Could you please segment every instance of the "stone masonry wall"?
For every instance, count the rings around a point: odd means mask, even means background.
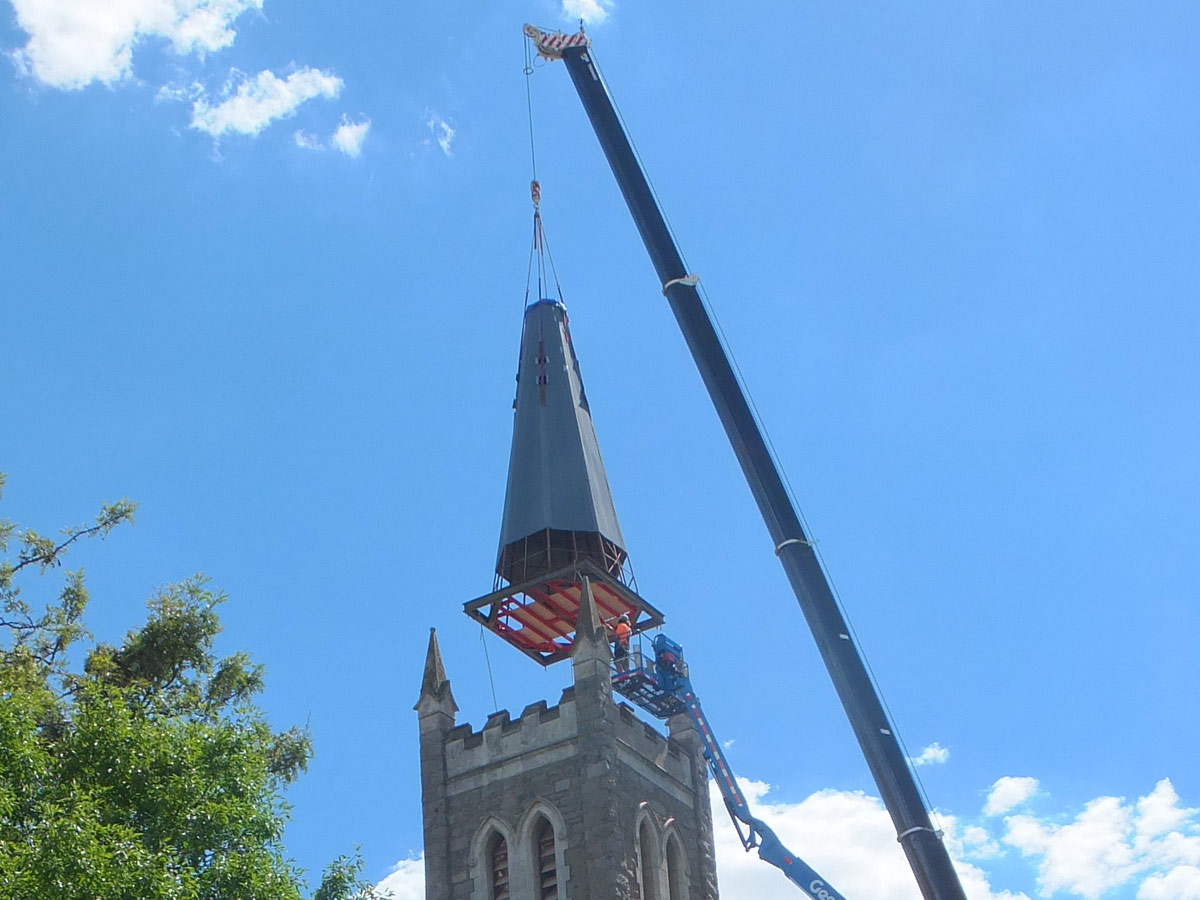
[[[509,842],[512,900],[531,900],[535,895],[532,880],[533,824],[540,813],[554,825],[559,853],[559,900],[643,900],[637,878],[638,826],[645,819],[660,845],[668,831],[676,833],[685,858],[689,900],[717,900],[705,770],[696,757],[697,748],[667,737],[637,718],[631,708],[598,696],[597,686],[581,685],[583,703],[572,686],[564,691],[558,706],[548,707],[544,701],[528,706],[515,721],[504,711],[491,715],[479,732],[464,724],[440,733],[430,730],[422,733],[423,777],[442,782],[423,785],[425,795],[441,799],[445,822],[431,835],[427,816],[426,857],[444,858],[449,885],[429,885],[429,900],[478,900],[485,896],[488,874],[487,835],[496,830]],[[665,874],[653,896],[668,900]],[[440,765],[427,753],[437,746]],[[429,848],[431,839],[444,847]]]

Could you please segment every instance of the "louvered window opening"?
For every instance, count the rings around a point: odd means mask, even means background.
[[[666,854],[669,900],[685,900],[685,893],[683,865],[681,849],[677,840],[672,836],[668,841]]]
[[[644,822],[639,830],[639,858],[641,882],[642,900],[660,900],[658,885],[657,861],[652,848],[653,837],[648,826]]]
[[[492,900],[509,900],[510,896],[509,887],[509,869],[508,850],[506,842],[503,838],[497,838],[492,847],[491,857],[492,881]]]
[[[543,821],[538,833],[537,844],[537,857],[539,877],[539,900],[557,900],[558,892],[555,846],[553,830],[549,822]]]

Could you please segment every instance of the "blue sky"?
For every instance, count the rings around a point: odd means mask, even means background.
[[[0,20],[0,296],[4,309],[0,370],[10,388],[0,438],[4,517],[46,529],[86,519],[103,499],[139,500],[138,524],[78,553],[92,583],[94,631],[111,640],[139,621],[152,588],[202,570],[227,592],[225,647],[247,649],[268,667],[267,709],[277,726],[309,722],[317,747],[309,775],[291,790],[290,851],[309,869],[360,843],[373,879],[421,851],[414,714],[427,628],[436,625],[463,721],[481,724],[493,705],[481,639],[460,604],[490,590],[506,471],[514,371],[530,239],[529,160],[521,24],[571,28],[580,15],[692,268],[700,275],[909,749],[931,760],[918,769],[976,899],[1006,897],[1200,899],[1196,543],[1200,522],[1198,310],[1200,202],[1195,4],[911,3],[893,10],[873,4],[491,3],[323,4],[277,0],[6,0]],[[544,216],[638,586],[684,643],[707,710],[765,818],[848,897],[915,898],[870,778],[565,71],[546,65],[531,79]],[[500,707],[556,698],[570,675],[488,644]],[[737,900],[786,894],[782,875],[728,848],[721,855],[722,896]],[[391,875],[399,898],[417,895],[416,863]]]

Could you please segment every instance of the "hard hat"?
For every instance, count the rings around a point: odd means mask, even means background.
[[[617,621],[627,623],[629,622],[629,618],[627,614],[622,613],[619,617]]]

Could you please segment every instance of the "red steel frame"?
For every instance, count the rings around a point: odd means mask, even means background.
[[[623,613],[628,615],[634,634],[663,624],[663,614],[625,585],[591,561],[586,559],[520,584],[511,584],[464,604],[464,612],[522,652],[544,665],[549,665],[568,656],[572,647],[584,577],[589,579],[598,614],[602,620],[614,620]]]

